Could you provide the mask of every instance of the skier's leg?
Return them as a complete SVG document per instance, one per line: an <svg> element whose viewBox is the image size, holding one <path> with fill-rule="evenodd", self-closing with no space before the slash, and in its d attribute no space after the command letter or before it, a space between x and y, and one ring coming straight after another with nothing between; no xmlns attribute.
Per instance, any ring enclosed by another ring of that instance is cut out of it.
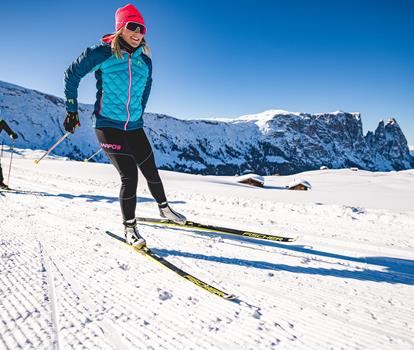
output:
<svg viewBox="0 0 414 350"><path fill-rule="evenodd" d="M135 131L128 139L130 147L135 158L138 166L145 178L148 184L148 187L153 197L157 202L158 204L163 203L167 201L163 185L157 168L155 162L155 160L151 145L149 142L143 129L142 128Z"/></svg>
<svg viewBox="0 0 414 350"><path fill-rule="evenodd" d="M101 146L110 160L117 170L121 178L122 183L119 196L120 204L124 222L130 221L135 219L136 199L136 194L138 179L138 173L135 159L131 153L125 133L121 130L110 128L104 128L100 129L96 129L96 135Z"/></svg>
<svg viewBox="0 0 414 350"><path fill-rule="evenodd" d="M129 141L130 146L139 167L147 181L149 190L156 201L157 201L161 217L166 218L181 224L186 222L186 217L183 215L173 210L169 205L167 201L163 185L157 168L155 162L155 160L151 145L149 142L143 129L139 129Z"/></svg>
<svg viewBox="0 0 414 350"><path fill-rule="evenodd" d="M4 179L3 176L1 164L0 165L0 184L2 184Z"/></svg>
<svg viewBox="0 0 414 350"><path fill-rule="evenodd" d="M4 180L2 171L1 164L0 165L0 189L9 189L7 185L3 182Z"/></svg>

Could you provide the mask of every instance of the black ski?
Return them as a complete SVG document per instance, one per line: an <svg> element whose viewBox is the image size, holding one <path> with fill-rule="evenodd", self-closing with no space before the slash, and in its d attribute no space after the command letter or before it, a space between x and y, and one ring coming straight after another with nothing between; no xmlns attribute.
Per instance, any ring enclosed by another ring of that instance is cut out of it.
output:
<svg viewBox="0 0 414 350"><path fill-rule="evenodd" d="M222 233L245 237L264 240L280 242L294 242L296 238L254 232L235 229L203 224L187 220L185 224L178 224L170 220L166 219L153 218L137 217L136 220L143 223L154 225L159 225L175 227L190 228L194 228L205 231Z"/></svg>
<svg viewBox="0 0 414 350"><path fill-rule="evenodd" d="M224 299L234 301L238 301L236 296L223 291L207 283L202 281L193 275L189 274L160 256L153 252L150 248L146 247L138 249L126 243L125 239L109 231L105 231L108 235L126 244L137 252L141 254L147 258L159 264L180 276L188 281L205 290L212 294L216 295Z"/></svg>

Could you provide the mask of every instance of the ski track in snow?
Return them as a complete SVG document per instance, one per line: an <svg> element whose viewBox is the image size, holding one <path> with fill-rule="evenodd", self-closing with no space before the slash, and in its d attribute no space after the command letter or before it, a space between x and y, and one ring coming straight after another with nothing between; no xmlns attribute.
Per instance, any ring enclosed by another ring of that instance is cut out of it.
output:
<svg viewBox="0 0 414 350"><path fill-rule="evenodd" d="M178 228L141 225L140 230L154 252L205 281L235 294L248 305L229 302L208 293L144 258L125 245L104 234L108 230L123 236L117 195L119 186L117 176L110 166L47 160L35 168L31 160L16 158L11 187L36 191L36 193L0 193L1 212L0 223L1 278L0 289L0 348L11 349L240 349L414 349L414 305L412 301L414 278L414 210L375 209L337 204L274 202L245 186L212 185L206 177L187 185L180 182L180 174L162 172L169 199L173 206L194 220L218 225L300 237L295 243L284 244ZM137 212L143 216L156 216L156 208L141 176Z"/></svg>

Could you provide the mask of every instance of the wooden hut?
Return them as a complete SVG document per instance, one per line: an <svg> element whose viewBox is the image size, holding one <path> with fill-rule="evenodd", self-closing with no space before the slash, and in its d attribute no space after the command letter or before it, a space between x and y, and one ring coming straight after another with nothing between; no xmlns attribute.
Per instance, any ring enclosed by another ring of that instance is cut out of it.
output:
<svg viewBox="0 0 414 350"><path fill-rule="evenodd" d="M291 190L307 190L312 188L312 187L309 182L303 179L293 180L288 186L288 189Z"/></svg>
<svg viewBox="0 0 414 350"><path fill-rule="evenodd" d="M237 182L253 186L259 187L263 187L264 185L264 179L262 176L255 174L247 174L237 178Z"/></svg>

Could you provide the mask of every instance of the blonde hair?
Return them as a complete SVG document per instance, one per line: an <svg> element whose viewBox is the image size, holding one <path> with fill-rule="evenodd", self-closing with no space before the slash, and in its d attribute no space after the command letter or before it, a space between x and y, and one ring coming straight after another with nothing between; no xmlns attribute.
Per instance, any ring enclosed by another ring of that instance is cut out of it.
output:
<svg viewBox="0 0 414 350"><path fill-rule="evenodd" d="M120 28L114 35L114 37L111 43L111 47L112 51L117 59L123 59L123 55L121 50L121 46L119 40L122 36L122 29L124 28ZM142 52L149 57L151 56L151 51L144 37L141 42L141 43L139 47L143 47Z"/></svg>

